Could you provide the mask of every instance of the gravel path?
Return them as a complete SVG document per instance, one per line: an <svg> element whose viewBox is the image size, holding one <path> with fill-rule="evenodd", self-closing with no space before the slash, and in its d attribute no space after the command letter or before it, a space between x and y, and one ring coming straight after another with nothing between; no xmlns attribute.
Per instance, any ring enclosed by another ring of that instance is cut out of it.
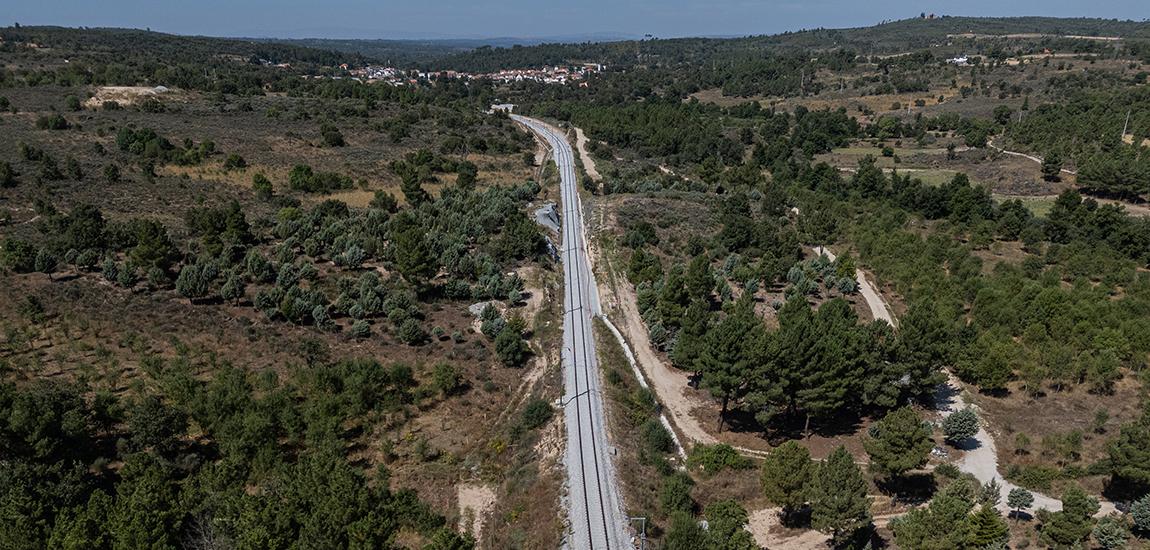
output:
<svg viewBox="0 0 1150 550"><path fill-rule="evenodd" d="M595 162L586 149L587 139L582 129L575 127L576 141L576 146L585 171L596 183L602 179L596 167Z"/></svg>
<svg viewBox="0 0 1150 550"><path fill-rule="evenodd" d="M1001 485L1001 498L997 508L1004 512L1008 512L1007 499L1008 493L1019 486L1004 479L998 470L998 453L994 439L982 424L976 436L960 447L964 450L963 458L955 464L963 472L969 473L984 484L994 480ZM948 373L948 380L940 387L935 399L937 408L943 418L970 405L962 394L960 382L952 374ZM1034 497L1034 502L1030 509L1035 510L1042 508L1052 511L1059 511L1063 508L1060 499L1031 490ZM1100 509L1097 516L1103 516L1118 511L1113 503L1100 499Z"/></svg>

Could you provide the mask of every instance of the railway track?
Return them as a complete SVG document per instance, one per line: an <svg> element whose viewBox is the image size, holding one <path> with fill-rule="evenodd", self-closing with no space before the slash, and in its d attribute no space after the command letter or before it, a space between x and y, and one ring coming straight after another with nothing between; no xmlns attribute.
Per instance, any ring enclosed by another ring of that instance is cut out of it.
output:
<svg viewBox="0 0 1150 550"><path fill-rule="evenodd" d="M560 175L562 212L562 232L561 255L564 271L564 307L562 360L564 373L564 392L563 405L567 436L566 466L568 475L569 530L566 547L577 549L615 549L632 548L621 505L607 432L592 321L600 312L598 294L588 257L574 166L574 155L565 135L558 130L535 119L514 115L514 119L530 129L548 144Z"/></svg>

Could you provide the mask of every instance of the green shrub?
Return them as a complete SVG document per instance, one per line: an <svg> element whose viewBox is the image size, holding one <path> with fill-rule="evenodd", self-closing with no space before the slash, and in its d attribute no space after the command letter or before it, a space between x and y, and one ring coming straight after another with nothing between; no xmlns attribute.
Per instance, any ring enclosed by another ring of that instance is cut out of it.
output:
<svg viewBox="0 0 1150 550"><path fill-rule="evenodd" d="M64 130L69 128L70 124L62 115L55 113L56 114L47 115L39 117L36 122L37 128L47 130Z"/></svg>
<svg viewBox="0 0 1150 550"><path fill-rule="evenodd" d="M355 338L365 338L369 336L371 332L370 324L366 321L361 319L354 322L349 329L349 335Z"/></svg>
<svg viewBox="0 0 1150 550"><path fill-rule="evenodd" d="M446 397L457 393L465 387L462 375L456 367L449 363L438 363L434 369L433 374L433 378L435 385Z"/></svg>
<svg viewBox="0 0 1150 550"><path fill-rule="evenodd" d="M658 419L652 418L646 421L640 428L641 437L646 451L653 454L664 454L674 451L674 441L670 434Z"/></svg>
<svg viewBox="0 0 1150 550"><path fill-rule="evenodd" d="M1112 550L1126 547L1126 543L1130 536L1130 531L1126 521L1121 515L1111 515L1100 519L1092 530L1092 535L1101 547L1107 550Z"/></svg>
<svg viewBox="0 0 1150 550"><path fill-rule="evenodd" d="M417 345L422 343L427 339L427 335L416 319L409 318L400 325L398 332L399 339L404 343L408 345Z"/></svg>
<svg viewBox="0 0 1150 550"><path fill-rule="evenodd" d="M234 153L230 153L226 158L223 165L224 169L228 170L245 168L247 165L246 161L241 155Z"/></svg>
<svg viewBox="0 0 1150 550"><path fill-rule="evenodd" d="M495 344L496 352L499 357L501 362L506 366L514 368L519 368L523 367L530 353L530 349L523 340L518 332L510 327L505 327L495 339Z"/></svg>
<svg viewBox="0 0 1150 550"><path fill-rule="evenodd" d="M1135 528L1145 534L1150 535L1150 495L1146 495L1134 502L1130 508L1130 514L1134 522Z"/></svg>
<svg viewBox="0 0 1150 550"><path fill-rule="evenodd" d="M695 508L695 503L691 497L690 492L694 482L685 472L676 472L665 478L662 486L659 491L659 503L662 510L668 514L675 512L690 512Z"/></svg>
<svg viewBox="0 0 1150 550"><path fill-rule="evenodd" d="M693 447L688 457L688 465L692 467L701 467L706 474L716 474L725 468L738 469L749 469L753 464L751 460L741 455L732 447L726 444L706 445L700 444Z"/></svg>
<svg viewBox="0 0 1150 550"><path fill-rule="evenodd" d="M970 408L968 407L949 415L942 421L942 427L946 440L953 444L967 439L977 434L979 429L979 420L977 414Z"/></svg>
<svg viewBox="0 0 1150 550"><path fill-rule="evenodd" d="M962 473L955 465L948 463L944 463L938 465L934 470L935 474L946 478L955 479L961 477Z"/></svg>
<svg viewBox="0 0 1150 550"><path fill-rule="evenodd" d="M554 414L554 410L548 401L540 398L535 398L528 402L521 415L521 425L527 429L534 429L542 426L548 422Z"/></svg>
<svg viewBox="0 0 1150 550"><path fill-rule="evenodd" d="M35 259L38 253L37 248L31 244L17 239L7 238L0 249L0 265L8 268L18 273L24 273L31 272L35 266Z"/></svg>
<svg viewBox="0 0 1150 550"><path fill-rule="evenodd" d="M1006 471L1006 477L1021 486L1029 489L1043 491L1049 491L1053 481L1061 478L1061 472L1057 469L1045 466L1033 465L1013 465Z"/></svg>
<svg viewBox="0 0 1150 550"><path fill-rule="evenodd" d="M0 161L0 188L14 187L18 182L17 177L17 173L10 163L6 161Z"/></svg>

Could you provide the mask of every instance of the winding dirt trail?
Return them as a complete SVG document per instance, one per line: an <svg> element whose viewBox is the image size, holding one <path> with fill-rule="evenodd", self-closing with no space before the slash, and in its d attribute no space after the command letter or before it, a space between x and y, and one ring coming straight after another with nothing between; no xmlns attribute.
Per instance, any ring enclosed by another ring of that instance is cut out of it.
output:
<svg viewBox="0 0 1150 550"><path fill-rule="evenodd" d="M993 480L999 484L1001 497L998 507L1001 512L1008 512L1007 499L1009 492L1019 487L1003 478L998 469L998 453L994 439L987 430L984 422L980 422L979 431L967 445L963 446L964 456L956 464L960 471L972 474L979 482L985 484ZM938 411L943 418L970 405L962 394L962 386L952 373L948 373L948 380L939 389L935 400ZM1061 500L1032 490L1034 502L1030 509L1035 510L1043 508L1052 511L1060 511L1062 507ZM1096 518L1118 511L1113 503L1099 498L1100 508Z"/></svg>
<svg viewBox="0 0 1150 550"><path fill-rule="evenodd" d="M1032 155L1015 151L1007 150L995 144L992 138L988 143L989 146L999 152L1004 154L1028 159L1034 162L1041 164L1044 160L1042 158ZM1072 175L1077 175L1077 171L1070 170L1062 167L1060 172Z"/></svg>
<svg viewBox="0 0 1150 550"><path fill-rule="evenodd" d="M595 162L588 152L586 146L588 141L582 129L575 127L576 141L577 149L585 171L594 181L598 182L602 179L596 167Z"/></svg>
<svg viewBox="0 0 1150 550"><path fill-rule="evenodd" d="M985 484L993 480L1001 486L1001 498L997 508L1004 512L1008 512L1007 497L1010 491L1018 486L1004 479L998 470L998 453L994 439L983 424L964 451L964 456L956 464L960 471L971 474L981 483ZM939 387L936 399L937 410L943 418L970 405L962 395L962 384L948 371L948 380ZM855 272L861 293L865 299L875 319L883 319L896 326L888 307L861 269ZM1033 491L1034 499L1031 509L1044 508L1051 511L1060 511L1063 505L1059 499ZM1108 501L1100 500L1100 509L1097 515L1103 516L1117 511L1114 504ZM816 253L826 254L832 261L836 258L833 253L821 246L815 248Z"/></svg>
<svg viewBox="0 0 1150 550"><path fill-rule="evenodd" d="M875 320L884 320L893 327L897 327L896 321L890 311L887 305L877 290L867 277L866 273L861 269L856 269L856 280L859 286L859 291L866 302ZM832 261L836 260L835 254L823 246L818 246L814 248L815 253L825 255Z"/></svg>

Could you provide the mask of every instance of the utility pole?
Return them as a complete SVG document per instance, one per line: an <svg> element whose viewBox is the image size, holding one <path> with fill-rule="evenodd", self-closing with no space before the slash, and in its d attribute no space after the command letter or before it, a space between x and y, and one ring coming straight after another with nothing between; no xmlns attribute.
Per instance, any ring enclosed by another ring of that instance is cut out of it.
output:
<svg viewBox="0 0 1150 550"><path fill-rule="evenodd" d="M636 521L640 521L640 543L639 550L646 550L646 525L647 517L630 517L629 519L632 523Z"/></svg>
<svg viewBox="0 0 1150 550"><path fill-rule="evenodd" d="M1125 136L1127 131L1129 119L1131 114L1131 110L1128 110L1120 139L1124 139Z"/></svg>

